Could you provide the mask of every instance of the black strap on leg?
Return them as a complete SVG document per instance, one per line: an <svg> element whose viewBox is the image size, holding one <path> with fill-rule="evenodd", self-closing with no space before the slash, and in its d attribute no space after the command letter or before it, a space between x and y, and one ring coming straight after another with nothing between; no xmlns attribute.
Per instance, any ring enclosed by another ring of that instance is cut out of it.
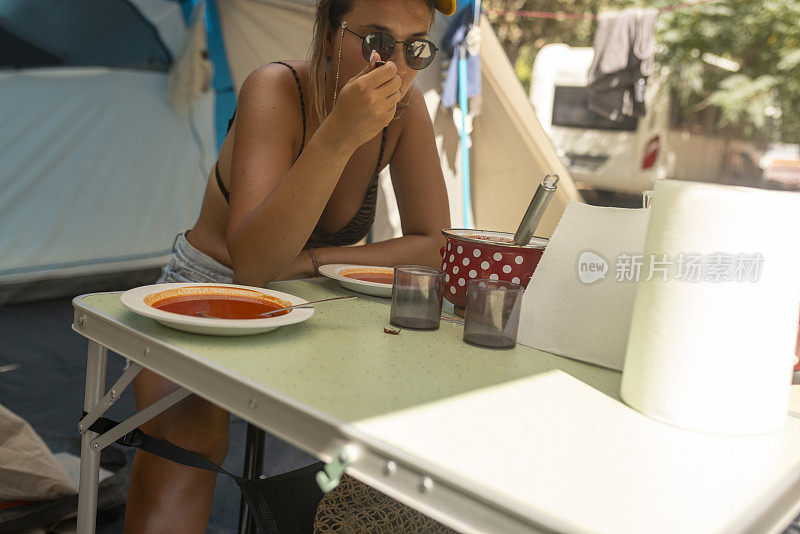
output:
<svg viewBox="0 0 800 534"><path fill-rule="evenodd" d="M286 473L263 479L257 478L248 479L231 473L202 456L160 439L154 438L137 428L117 439L116 443L124 446L133 447L183 465L210 471L229 476L235 481L248 505L259 534L303 534L312 532L316 507L323 496L315 481L315 474L324 467L324 463L320 462ZM88 429L102 435L117 426L118 422L101 416ZM81 420L89 413L84 411Z"/></svg>
<svg viewBox="0 0 800 534"><path fill-rule="evenodd" d="M115 442L121 445L137 448L166 459L188 466L211 471L230 476L239 484L245 480L241 477L233 474L202 456L160 439L154 438L137 428L122 436ZM92 431L103 434L117 426L119 422L100 416L88 429ZM87 416L87 412L83 412L83 417Z"/></svg>

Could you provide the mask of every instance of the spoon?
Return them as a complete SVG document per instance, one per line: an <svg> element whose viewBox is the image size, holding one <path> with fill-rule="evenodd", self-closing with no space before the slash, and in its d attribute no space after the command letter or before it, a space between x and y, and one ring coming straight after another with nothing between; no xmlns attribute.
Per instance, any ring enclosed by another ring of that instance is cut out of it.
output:
<svg viewBox="0 0 800 534"><path fill-rule="evenodd" d="M283 311L298 308L306 308L313 304L337 300L348 300L357 298L357 296L354 295L350 296L346 296L323 299L290 306L284 307L259 314L259 317L264 317ZM220 319L220 317L213 316L199 310L196 314L204 317L211 318Z"/></svg>

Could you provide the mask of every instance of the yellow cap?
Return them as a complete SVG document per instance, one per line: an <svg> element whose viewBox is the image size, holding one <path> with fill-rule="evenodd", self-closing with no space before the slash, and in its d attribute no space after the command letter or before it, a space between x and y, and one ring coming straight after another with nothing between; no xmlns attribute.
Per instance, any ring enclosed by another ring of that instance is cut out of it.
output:
<svg viewBox="0 0 800 534"><path fill-rule="evenodd" d="M448 16L452 15L456 9L456 0L435 0L435 5L437 10Z"/></svg>

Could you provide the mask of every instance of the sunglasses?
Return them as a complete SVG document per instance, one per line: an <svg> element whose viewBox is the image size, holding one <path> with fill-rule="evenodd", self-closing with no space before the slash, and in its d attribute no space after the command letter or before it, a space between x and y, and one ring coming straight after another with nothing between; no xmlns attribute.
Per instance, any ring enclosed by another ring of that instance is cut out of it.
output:
<svg viewBox="0 0 800 534"><path fill-rule="evenodd" d="M345 27L347 31L362 39L362 54L368 62L373 51L377 52L383 62L388 61L394 53L395 48L397 44L403 45L403 51L407 65L412 69L417 70L421 70L430 65L433 60L438 49L433 43L427 40L416 40L408 42L402 41L397 41L390 35L383 32L374 32L363 36Z"/></svg>

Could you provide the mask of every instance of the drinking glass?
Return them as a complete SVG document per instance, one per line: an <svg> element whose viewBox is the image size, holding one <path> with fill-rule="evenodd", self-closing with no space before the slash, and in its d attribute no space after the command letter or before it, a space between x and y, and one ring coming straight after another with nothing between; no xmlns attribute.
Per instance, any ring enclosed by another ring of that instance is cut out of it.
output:
<svg viewBox="0 0 800 534"><path fill-rule="evenodd" d="M465 311L465 320L463 340L469 344L491 348L513 348L516 344L522 298L524 289L522 285L510 282L475 279L467 282L467 293Z"/></svg>
<svg viewBox="0 0 800 534"><path fill-rule="evenodd" d="M441 269L412 265L395 266L391 303L390 324L400 327L421 330L435 330L439 328L444 290L444 274Z"/></svg>

